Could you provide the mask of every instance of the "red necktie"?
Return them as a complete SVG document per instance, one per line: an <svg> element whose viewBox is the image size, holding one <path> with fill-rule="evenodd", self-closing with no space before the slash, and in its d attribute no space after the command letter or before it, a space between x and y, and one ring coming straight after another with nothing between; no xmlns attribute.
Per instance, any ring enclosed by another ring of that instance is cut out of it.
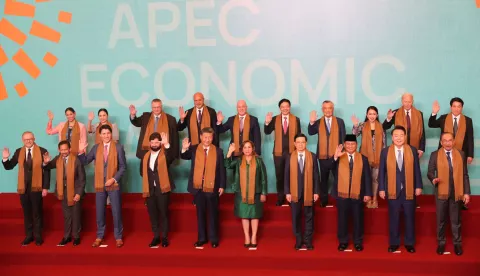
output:
<svg viewBox="0 0 480 276"><path fill-rule="evenodd" d="M409 113L409 111L407 111L406 115L407 129L410 129L411 127L411 123Z"/></svg>
<svg viewBox="0 0 480 276"><path fill-rule="evenodd" d="M108 157L108 145L104 145L104 154L103 152L104 158L104 163L107 163Z"/></svg>
<svg viewBox="0 0 480 276"><path fill-rule="evenodd" d="M285 135L287 132L287 126L288 128L287 123L287 117L285 117L284 120L283 127L283 131Z"/></svg>

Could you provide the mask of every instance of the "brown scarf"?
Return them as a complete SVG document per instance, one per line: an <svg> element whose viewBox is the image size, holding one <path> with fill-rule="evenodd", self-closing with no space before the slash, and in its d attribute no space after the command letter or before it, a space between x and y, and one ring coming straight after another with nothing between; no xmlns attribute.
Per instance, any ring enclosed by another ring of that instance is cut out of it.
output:
<svg viewBox="0 0 480 276"><path fill-rule="evenodd" d="M449 167L447 157L443 147L437 151L437 174L441 181L437 184L438 188L438 199L447 200L449 196ZM450 152L454 155L450 157L456 162L453 165L453 174L455 197L454 196L455 201L463 200L464 190L464 180L463 175L464 167L463 159L459 151L453 148Z"/></svg>
<svg viewBox="0 0 480 276"><path fill-rule="evenodd" d="M157 124L157 129L154 129L155 120L155 116L152 112L148 122L143 140L142 145L142 149L145 150L149 150L150 148L150 142L149 138L152 133L155 132L162 133L162 132L166 133L168 139L169 133L169 129L168 120L166 115L163 111L161 114L159 120Z"/></svg>
<svg viewBox="0 0 480 276"><path fill-rule="evenodd" d="M166 193L171 191L170 180L168 174L166 158L163 147L159 153L157 159L157 170L159 177L160 184L157 183L160 187L162 193ZM143 169L142 167L143 175L142 183L143 187L143 197L145 198L150 196L149 189L148 173L147 170L149 166L150 162L151 151L148 151L145 155L142 161L143 163Z"/></svg>
<svg viewBox="0 0 480 276"><path fill-rule="evenodd" d="M79 122L75 120L75 122L71 132L70 139L71 149L71 153L75 155L78 154L79 150L80 134L80 128L78 123ZM65 122L64 126L61 132L61 140L67 140L67 134L69 127L69 121Z"/></svg>
<svg viewBox="0 0 480 276"><path fill-rule="evenodd" d="M103 158L104 150L104 144L98 144L95 161L95 192L101 192L105 190L109 191L118 190L119 188L117 181L109 187L105 187L105 181L113 178L118 170L118 161L117 156L116 143L112 140L110 143L108 156L107 159L108 164L107 167L107 174L104 181L104 156Z"/></svg>
<svg viewBox="0 0 480 276"><path fill-rule="evenodd" d="M283 125L282 118L283 116L284 115L280 114L276 116L275 125L275 131L274 152L274 156L282 156L282 147ZM289 153L292 153L294 150L294 138L297 132L297 123L296 116L289 114L288 124L289 146Z"/></svg>
<svg viewBox="0 0 480 276"><path fill-rule="evenodd" d="M304 206L313 206L313 160L311 152L305 149L305 156L304 163L305 161L304 170ZM296 150L291 154L290 161L290 191L293 202L297 203L299 198L298 193L298 153Z"/></svg>
<svg viewBox="0 0 480 276"><path fill-rule="evenodd" d="M318 141L319 153L318 159L327 159L333 156L339 143L339 131L337 119L335 116L331 116L331 121L330 134L331 135L327 136L327 130L325 120L324 115L319 122L319 128L318 133L319 137ZM329 146L327 150L327 140L328 138ZM326 153L328 149L328 154Z"/></svg>
<svg viewBox="0 0 480 276"><path fill-rule="evenodd" d="M41 152L40 147L34 143L34 146L32 154L32 177L31 192L37 192L42 191L42 182L43 178L42 169L42 164L43 160ZM18 166L19 164L18 177L17 192L20 194L25 194L25 186L24 163L26 159L26 148L25 146L21 148L18 158Z"/></svg>
<svg viewBox="0 0 480 276"><path fill-rule="evenodd" d="M244 155L241 160L240 171L240 185L242 197L242 202L249 204L254 204L255 196L255 190L256 170L256 157L252 156L249 167L248 174L248 179L247 178L247 161ZM248 194L246 193L248 188Z"/></svg>
<svg viewBox="0 0 480 276"><path fill-rule="evenodd" d="M95 130L95 144L98 144L103 142L102 138L100 134L99 130L102 125L103 124L99 123ZM106 124L107 126L108 124L113 131L113 126L108 120Z"/></svg>
<svg viewBox="0 0 480 276"><path fill-rule="evenodd" d="M455 142L454 147L459 150L462 150L463 145L466 132L466 117L462 114L460 114L460 119L458 123L457 121L458 127L457 132L455 136ZM444 132L449 132L453 134L454 133L453 128L453 124L454 124L453 120L452 113L448 113L446 118L445 121L444 128Z"/></svg>
<svg viewBox="0 0 480 276"><path fill-rule="evenodd" d="M233 144L234 142L236 148L234 152L234 156L238 156L241 154L240 147L241 143L247 140L249 140L250 122L250 115L246 114L244 119L243 136L243 141L239 141L240 133L240 122L239 115L235 116L233 126L233 131L232 129L233 135Z"/></svg>
<svg viewBox="0 0 480 276"><path fill-rule="evenodd" d="M413 200L414 196L414 168L413 153L410 147L406 143L403 147L404 154L403 159L403 167L405 174L405 180L404 187L406 190L406 200ZM396 175L397 163L396 159L397 151L396 147L392 144L388 149L387 162L387 168L388 190L388 199L397 199L396 190Z"/></svg>
<svg viewBox="0 0 480 276"><path fill-rule="evenodd" d="M197 108L193 106L192 113L190 116L190 121L189 123L190 127L191 145L198 145L200 142L198 134L199 132L197 122L197 117L198 115ZM208 107L204 105L203 108L202 117L200 125L200 130L206 127L210 127L211 125L210 116Z"/></svg>
<svg viewBox="0 0 480 276"><path fill-rule="evenodd" d="M423 134L423 119L420 112L416 108L412 106L409 113L411 126L410 133L410 145L418 149L420 145L420 140ZM405 112L403 106L396 111L395 116L395 126L403 126L407 131L408 136L407 124Z"/></svg>
<svg viewBox="0 0 480 276"><path fill-rule="evenodd" d="M68 157L66 172L67 190L67 196L68 206L74 206L74 194L75 172L75 165L76 159L74 155L70 154ZM57 196L59 200L64 200L64 184L63 180L64 164L64 160L61 155L57 158L56 165L56 181L57 185L56 186Z"/></svg>
<svg viewBox="0 0 480 276"><path fill-rule="evenodd" d="M373 139L371 131L370 122L365 122L362 131L362 143L360 153L368 157L369 163L371 167L375 168L379 168L380 158L381 152L383 144L383 127L376 119L375 124L375 152L373 146Z"/></svg>
<svg viewBox="0 0 480 276"><path fill-rule="evenodd" d="M193 185L195 189L202 189L203 185L203 192L213 192L215 183L216 169L217 156L216 152L216 148L212 143L209 147L207 156L206 167L205 164L205 154L204 149L202 144L199 144L196 151L195 164L193 179Z"/></svg>
<svg viewBox="0 0 480 276"><path fill-rule="evenodd" d="M355 152L354 155L354 162L353 166L351 188L350 187L350 178L349 180L350 173L349 162L349 158L348 154L345 154L339 158L338 177L338 196L342 198L346 198L359 199L361 190L361 186L363 173L363 165L362 154Z"/></svg>

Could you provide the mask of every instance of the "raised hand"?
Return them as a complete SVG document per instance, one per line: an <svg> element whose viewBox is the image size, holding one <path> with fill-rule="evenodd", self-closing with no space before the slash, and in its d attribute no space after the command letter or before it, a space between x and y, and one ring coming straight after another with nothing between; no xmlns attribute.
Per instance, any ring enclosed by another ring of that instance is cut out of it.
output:
<svg viewBox="0 0 480 276"><path fill-rule="evenodd" d="M180 106L179 109L179 117L182 122L183 122L187 115L187 112L189 111L185 111L183 106Z"/></svg>
<svg viewBox="0 0 480 276"><path fill-rule="evenodd" d="M79 148L79 154L86 154L86 150L88 146L88 142L83 148Z"/></svg>
<svg viewBox="0 0 480 276"><path fill-rule="evenodd" d="M131 117L132 116L136 116L137 111L134 105L130 105L129 108Z"/></svg>
<svg viewBox="0 0 480 276"><path fill-rule="evenodd" d="M396 112L397 111L392 111L392 109L389 109L387 115L387 119L390 120L391 120Z"/></svg>
<svg viewBox="0 0 480 276"><path fill-rule="evenodd" d="M4 160L5 159L8 159L10 155L10 152L8 148L6 147L4 147L2 156Z"/></svg>
<svg viewBox="0 0 480 276"><path fill-rule="evenodd" d="M437 114L438 114L438 113L440 110L440 106L438 102L438 100L435 100L432 105L432 113Z"/></svg>
<svg viewBox="0 0 480 276"><path fill-rule="evenodd" d="M433 184L435 185L441 182L440 178L434 178L432 181Z"/></svg>
<svg viewBox="0 0 480 276"><path fill-rule="evenodd" d="M268 124L272 121L273 115L273 113L272 112L268 112L265 119L265 123Z"/></svg>
<svg viewBox="0 0 480 276"><path fill-rule="evenodd" d="M47 112L48 117L50 121L53 121L54 117L54 115L49 109Z"/></svg>
<svg viewBox="0 0 480 276"><path fill-rule="evenodd" d="M88 116L88 120L91 121L93 121L95 117L94 112L89 112Z"/></svg>
<svg viewBox="0 0 480 276"><path fill-rule="evenodd" d="M318 116L317 111L314 110L310 112L310 123L312 123L312 124L317 120Z"/></svg>
<svg viewBox="0 0 480 276"><path fill-rule="evenodd" d="M343 145L341 144L337 146L335 153L334 158L337 159L346 153L342 151L343 149Z"/></svg>
<svg viewBox="0 0 480 276"><path fill-rule="evenodd" d="M359 122L359 120L354 114L351 116L351 120L354 126L358 126Z"/></svg>
<svg viewBox="0 0 480 276"><path fill-rule="evenodd" d="M50 162L51 160L51 155L50 157L49 152L45 152L43 155L43 162L46 164Z"/></svg>
<svg viewBox="0 0 480 276"><path fill-rule="evenodd" d="M160 134L161 138L161 143L162 145L166 145L169 144L168 137L168 136L165 132L161 132Z"/></svg>
<svg viewBox="0 0 480 276"><path fill-rule="evenodd" d="M184 138L182 141L182 149L187 150L190 146L191 143L189 142L189 138Z"/></svg>
<svg viewBox="0 0 480 276"><path fill-rule="evenodd" d="M221 123L224 119L224 115L223 115L222 111L218 111L217 114L217 123Z"/></svg>
<svg viewBox="0 0 480 276"><path fill-rule="evenodd" d="M228 152L229 154L233 153L236 149L236 147L234 143L231 143L229 146Z"/></svg>
<svg viewBox="0 0 480 276"><path fill-rule="evenodd" d="M415 190L415 194L416 196L420 196L422 193L422 189L420 188L416 188Z"/></svg>

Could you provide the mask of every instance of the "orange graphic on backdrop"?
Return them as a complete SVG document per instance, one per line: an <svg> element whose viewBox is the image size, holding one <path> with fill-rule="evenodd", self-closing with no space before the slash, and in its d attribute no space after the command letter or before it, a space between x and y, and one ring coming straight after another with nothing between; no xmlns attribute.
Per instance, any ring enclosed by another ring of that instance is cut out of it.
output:
<svg viewBox="0 0 480 276"><path fill-rule="evenodd" d="M21 47L24 45L28 38L32 36L49 41L53 43L59 43L61 37L61 33L54 29L42 23L37 20L33 20L29 33L27 34L15 26L7 17L24 17L35 18L36 4L29 4L14 0L5 0L4 7L4 14L0 20L0 35L5 37L9 40L20 46L10 59L0 43L0 101L8 98L8 94L2 74L2 67L11 60L32 78L35 79L40 76L41 71L35 62ZM58 16L58 22L66 24L70 24L72 19L72 14L65 11L59 11ZM47 51L42 60L51 67L55 66L59 59L53 54ZM28 90L23 81L22 81L13 86L20 98L28 94ZM35 0L35 3L49 2L52 0Z"/></svg>

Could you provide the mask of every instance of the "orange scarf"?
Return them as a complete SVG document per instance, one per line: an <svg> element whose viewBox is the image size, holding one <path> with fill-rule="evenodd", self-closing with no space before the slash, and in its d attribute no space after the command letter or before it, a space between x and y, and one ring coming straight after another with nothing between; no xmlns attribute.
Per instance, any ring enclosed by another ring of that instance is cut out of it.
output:
<svg viewBox="0 0 480 276"><path fill-rule="evenodd" d="M371 131L370 122L365 122L362 131L362 143L360 153L368 157L369 163L371 167L375 168L379 168L380 158L381 152L383 144L383 129L382 124L375 120L375 150L373 147L373 139Z"/></svg>
<svg viewBox="0 0 480 276"><path fill-rule="evenodd" d="M363 164L362 155L356 151L354 154L354 162L353 167L351 185L350 189L350 176L349 159L348 154L345 154L339 158L338 177L338 196L342 198L346 198L359 199L361 190L361 185L363 173Z"/></svg>
<svg viewBox="0 0 480 276"><path fill-rule="evenodd" d="M73 126L70 137L71 153L75 155L78 154L79 150L80 134L80 128L78 123L79 122L75 120L74 126ZM61 140L67 140L67 134L69 127L69 122L67 121L64 125L64 126L61 132Z"/></svg>
<svg viewBox="0 0 480 276"><path fill-rule="evenodd" d="M216 165L217 159L216 148L212 143L209 147L206 164L205 163L205 152L202 144L199 144L196 151L195 164L193 179L193 185L195 189L202 189L203 186L203 192L210 192L210 193L214 191L216 172Z"/></svg>
<svg viewBox="0 0 480 276"><path fill-rule="evenodd" d="M95 130L95 144L99 144L103 142L102 138L100 134L99 130L102 125L103 124L99 123L98 124ZM108 124L113 131L113 125L108 121L107 120L106 124L107 126Z"/></svg>
<svg viewBox="0 0 480 276"><path fill-rule="evenodd" d="M242 197L242 202L249 204L254 204L255 197L256 163L256 157L253 155L249 165L248 175L247 179L247 161L244 155L241 160L240 171L239 170L240 176L240 185ZM248 194L246 193L248 188Z"/></svg>
<svg viewBox="0 0 480 276"><path fill-rule="evenodd" d="M450 185L449 176L449 167L447 157L443 147L437 151L437 174L441 181L437 183L438 191L438 199L447 200L449 196L449 183ZM453 164L453 173L454 189L455 193L454 197L455 201L463 200L464 190L464 180L463 175L464 167L463 159L459 151L460 150L452 149L452 154L451 158L455 161Z"/></svg>
<svg viewBox="0 0 480 276"><path fill-rule="evenodd" d="M75 166L76 158L72 153L68 157L66 172L67 190L67 198L68 206L74 206L74 194L75 172ZM61 155L57 158L56 165L56 180L57 186L56 184L57 197L60 201L64 199L64 183L63 179L64 165L63 157Z"/></svg>
<svg viewBox="0 0 480 276"><path fill-rule="evenodd" d="M198 133L199 133L197 122L197 118L198 114L196 113L197 109L198 108L194 107L193 106L192 113L190 116L190 121L189 123L190 127L191 145L198 145L200 142ZM204 105L203 109L201 122L200 125L200 130L206 127L210 127L211 125L210 116L208 107Z"/></svg>
<svg viewBox="0 0 480 276"><path fill-rule="evenodd" d="M275 125L275 131L274 152L274 156L282 156L283 150L282 152L283 146L282 148L283 126L282 118L283 116L284 115L280 114L276 116ZM296 116L289 114L288 124L289 146L289 153L292 153L294 150L294 138L297 132L297 123Z"/></svg>
<svg viewBox="0 0 480 276"><path fill-rule="evenodd" d="M31 192L37 192L42 191L42 183L43 179L42 164L43 160L40 148L35 142L32 154L32 177ZM25 194L25 181L24 168L26 157L26 147L22 147L19 154L18 159L19 170L18 171L18 175L17 192L20 194Z"/></svg>
<svg viewBox="0 0 480 276"><path fill-rule="evenodd" d="M168 175L168 171L165 153L163 147L159 153L157 159L157 170L159 177L160 184L157 183L160 187L162 193L166 193L171 191L170 180ZM143 191L143 197L145 198L150 196L149 187L148 174L147 170L149 166L151 151L148 151L145 155L142 161L143 165L142 169L143 173L142 185Z"/></svg>
<svg viewBox="0 0 480 276"><path fill-rule="evenodd" d="M423 119L420 112L416 108L412 106L410 110L410 121L411 125L410 134L410 145L414 147L418 150L420 145L420 141L423 134ZM396 111L395 116L395 126L403 126L407 131L407 136L408 134L406 115L403 106Z"/></svg>
<svg viewBox="0 0 480 276"><path fill-rule="evenodd" d="M405 174L405 180L404 187L406 190L406 200L413 200L414 196L414 166L413 164L414 160L413 153L411 149L408 145L403 145L404 152L403 163L403 167ZM396 190L396 170L397 166L396 155L397 149L393 144L388 148L387 163L387 168L388 190L388 199L397 199Z"/></svg>
<svg viewBox="0 0 480 276"><path fill-rule="evenodd" d="M250 115L246 114L244 119L243 136L243 141L240 141L240 122L239 115L235 116L233 126L232 133L233 131L233 144L234 142L236 148L234 152L234 156L238 156L241 154L240 147L241 143L247 140L249 140L250 122Z"/></svg>
<svg viewBox="0 0 480 276"><path fill-rule="evenodd" d="M324 115L319 122L319 126L318 135L319 137L318 141L319 153L318 159L327 159L333 156L339 143L339 131L337 119L334 115L331 118L330 136L327 136L327 130ZM329 143L327 148L327 138Z"/></svg>
<svg viewBox="0 0 480 276"><path fill-rule="evenodd" d="M104 178L104 156L103 158L104 150L104 144L98 144L95 161L95 191L100 192L104 191L104 186L107 191L119 190L119 187L117 182L108 187L105 187L105 181L113 178L118 170L118 161L117 156L116 143L112 140L110 143L108 156L107 159L107 174Z"/></svg>
<svg viewBox="0 0 480 276"><path fill-rule="evenodd" d="M150 148L150 142L149 138L152 133L156 132L160 133L164 132L167 136L168 139L169 137L169 128L167 115L163 112L162 112L160 116L159 121L157 124L157 129L154 129L155 116L152 112L147 125L142 144L142 149L145 150L149 150Z"/></svg>
<svg viewBox="0 0 480 276"><path fill-rule="evenodd" d="M313 206L313 160L311 152L305 149L304 182L304 206ZM290 192L293 202L297 203L299 198L298 193L298 152L295 150L291 155L289 160L290 164Z"/></svg>
<svg viewBox="0 0 480 276"><path fill-rule="evenodd" d="M462 114L460 114L460 120L457 122L458 126L457 132L455 136L455 142L454 147L459 150L462 150L463 145L466 132L466 117ZM454 124L453 120L452 113L449 113L445 119L444 130L444 132L449 132L453 134L454 133L453 128L453 124Z"/></svg>

